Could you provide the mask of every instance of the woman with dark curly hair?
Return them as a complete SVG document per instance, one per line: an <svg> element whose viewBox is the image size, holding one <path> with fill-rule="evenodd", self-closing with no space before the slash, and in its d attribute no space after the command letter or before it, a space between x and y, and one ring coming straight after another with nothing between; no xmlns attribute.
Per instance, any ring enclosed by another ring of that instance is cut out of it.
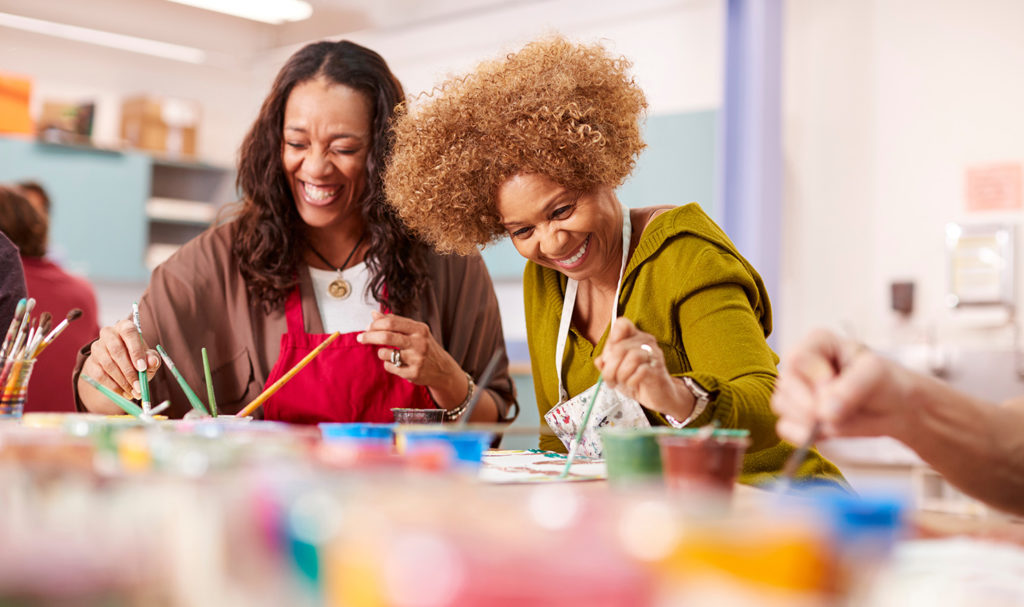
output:
<svg viewBox="0 0 1024 607"><path fill-rule="evenodd" d="M529 260L523 277L529 348L539 411L559 437L541 437L541 448L564 451L574 435L600 374L606 383L580 445L580 453L598 456L602 448L595 428L605 425L668 425L677 427L711 425L749 429L752 441L743 465L743 481L760 484L776 474L793 448L778 438L769 404L778 360L764 339L771 330L770 302L761 279L717 225L698 206L627 208L618 201L615 190L628 177L643 146L639 124L647 105L643 94L628 73L630 62L611 56L602 48L554 38L536 42L499 60L483 63L470 75L449 79L395 120L395 148L384 179L389 200L409 226L441 251L471 254L480 246L508 235L519 253ZM801 467L800 474L845 483L835 466L813 453Z"/></svg>
<svg viewBox="0 0 1024 607"><path fill-rule="evenodd" d="M496 296L481 257L438 256L410 234L383 198L381 172L392 146L391 117L404 95L400 84L377 53L349 41L309 44L286 61L241 148L237 184L244 197L234 221L208 230L155 270L149 287L140 302L141 339L129 318L102 330L100 339L85 350L81 370L110 387L138 399L137 368L156 375L152 400L172 399L174 416L188 411L188 404L149 345L163 344L190 385L203 385L199 349L208 348L219 410L234 413L336 331L342 335L264 405L265 418L301 423L328 421L392 422L391 407L442 408L452 420L462 413L480 375L495 351L502 361L473 413L474 420L507 420L514 393L507 367ZM112 411L111 404L89 385L76 378L80 400L89 411Z"/></svg>

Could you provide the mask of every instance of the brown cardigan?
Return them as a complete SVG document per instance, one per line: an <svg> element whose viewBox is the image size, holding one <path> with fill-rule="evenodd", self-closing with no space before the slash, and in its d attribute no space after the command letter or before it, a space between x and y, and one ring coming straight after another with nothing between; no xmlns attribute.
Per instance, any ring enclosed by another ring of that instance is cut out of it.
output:
<svg viewBox="0 0 1024 607"><path fill-rule="evenodd" d="M263 390L266 380L280 353L280 338L287 328L283 308L267 314L249 300L244 282L231 251L234 222L209 229L182 247L175 255L154 270L150 283L140 301L140 319L146 344L151 348L162 344L194 391L206 402L201 353L204 346L208 351L219 412L233 414ZM501 363L487 387L504 417L513 420L519 409L514 406L514 386L510 377L497 300L489 274L480 256L442 256L428 251L427 262L432 284L412 318L427 324L435 338L464 369L478 379L495 349L503 352ZM169 399L173 403L165 413L172 417L182 417L191 407L166 365L162 365L150 383L153 404ZM299 272L305 329L309 333L324 333L308 272ZM80 351L73 378L77 408L85 410L77 393L78 377L91 344L87 344Z"/></svg>

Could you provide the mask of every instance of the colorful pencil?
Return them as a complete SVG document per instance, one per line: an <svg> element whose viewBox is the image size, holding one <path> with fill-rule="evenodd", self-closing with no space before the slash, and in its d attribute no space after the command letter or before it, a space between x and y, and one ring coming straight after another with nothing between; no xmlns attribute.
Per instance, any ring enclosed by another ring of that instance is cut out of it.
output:
<svg viewBox="0 0 1024 607"><path fill-rule="evenodd" d="M136 417L142 417L143 411L133 402L111 390L86 374L82 373L81 377L127 413Z"/></svg>
<svg viewBox="0 0 1024 607"><path fill-rule="evenodd" d="M251 414L257 409L296 374L319 354L333 341L340 336L340 332L335 332L329 336L326 340L308 354L273 384L266 389L252 401L236 414L237 417L245 417Z"/></svg>
<svg viewBox="0 0 1024 607"><path fill-rule="evenodd" d="M204 371L204 377L207 388L209 405L211 414L214 418L218 416L218 412L212 379L212 375L208 357L207 349L204 346L201 351Z"/></svg>
<svg viewBox="0 0 1024 607"><path fill-rule="evenodd" d="M137 371L140 385L142 408L144 412L148 414L152 405L151 400L148 378L148 370ZM133 323L138 333L140 340L142 340L142 331L139 316L139 309L138 302L133 302L132 307L132 317ZM146 356L147 360L146 363L148 368L148 356Z"/></svg>
<svg viewBox="0 0 1024 607"><path fill-rule="evenodd" d="M204 415L209 415L205 407L198 397L190 387L165 350L159 343L156 348L161 357L170 370L184 392L191 405L195 410Z"/></svg>
<svg viewBox="0 0 1024 607"><path fill-rule="evenodd" d="M592 411L598 398L603 382L603 375L601 375L595 386L594 392L584 414L582 421L567 457L566 464L563 470L559 476L560 480L567 477L571 466L575 457L576 452L582 439L583 434L591 416Z"/></svg>

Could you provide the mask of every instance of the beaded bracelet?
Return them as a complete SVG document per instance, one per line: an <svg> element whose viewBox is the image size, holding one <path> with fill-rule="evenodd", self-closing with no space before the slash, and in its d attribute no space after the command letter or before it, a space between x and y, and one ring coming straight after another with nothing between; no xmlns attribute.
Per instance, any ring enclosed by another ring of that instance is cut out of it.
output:
<svg viewBox="0 0 1024 607"><path fill-rule="evenodd" d="M471 399L476 387L475 383L471 375L467 371L466 375L468 382L467 394L463 401L456 407L445 412L445 420L450 422L459 418L465 411Z"/></svg>

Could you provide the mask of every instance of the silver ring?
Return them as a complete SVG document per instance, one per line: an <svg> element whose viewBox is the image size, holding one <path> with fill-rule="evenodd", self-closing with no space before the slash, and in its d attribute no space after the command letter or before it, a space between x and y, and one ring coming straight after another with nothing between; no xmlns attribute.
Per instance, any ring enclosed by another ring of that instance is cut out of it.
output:
<svg viewBox="0 0 1024 607"><path fill-rule="evenodd" d="M391 358L390 361L394 366L398 367L402 367L403 364L401 358L400 350L394 349L391 354Z"/></svg>
<svg viewBox="0 0 1024 607"><path fill-rule="evenodd" d="M647 344L641 344L640 349L647 353L647 364L652 366L655 364L653 356L653 351L652 347Z"/></svg>

